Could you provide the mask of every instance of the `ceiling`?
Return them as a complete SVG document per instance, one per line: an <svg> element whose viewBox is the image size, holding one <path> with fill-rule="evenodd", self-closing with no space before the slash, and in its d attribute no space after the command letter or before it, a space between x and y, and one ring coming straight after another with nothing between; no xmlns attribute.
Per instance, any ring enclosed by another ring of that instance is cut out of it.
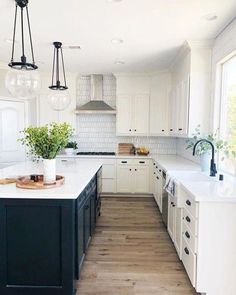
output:
<svg viewBox="0 0 236 295"><path fill-rule="evenodd" d="M60 41L67 45L81 45L81 50L64 49L64 56L67 70L82 73L104 73L128 71L152 71L166 69L172 62L180 47L186 39L198 39L215 38L220 31L235 17L236 5L236 0L125 0L121 1L101 0L53 0L47 1L29 0L29 7L36 61L42 70L50 70L52 62L52 49L51 42ZM0 61L6 63L10 60L11 44L4 40L12 38L14 7L14 0L0 0ZM208 21L202 16L212 14L218 16L216 20ZM119 38L125 41L121 44L114 44L110 41L115 38ZM115 61L124 61L126 64L118 65L114 64ZM18 34L17 39L21 41ZM20 48L18 43L16 49Z"/></svg>

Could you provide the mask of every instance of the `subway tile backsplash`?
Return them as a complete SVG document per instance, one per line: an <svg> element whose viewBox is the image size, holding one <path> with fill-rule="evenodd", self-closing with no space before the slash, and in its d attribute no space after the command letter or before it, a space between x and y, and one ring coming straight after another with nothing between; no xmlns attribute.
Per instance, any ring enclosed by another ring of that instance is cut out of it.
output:
<svg viewBox="0 0 236 295"><path fill-rule="evenodd" d="M80 151L117 151L118 143L124 142L127 143L132 143L136 146L145 146L150 149L151 153L158 154L176 154L177 150L176 138L158 137L116 137L116 119L115 115L85 114L79 114L77 117L77 134L75 139L77 140ZM104 101L113 107L116 105L116 81L114 75L104 75L103 81ZM90 76L81 76L77 82L77 105L79 106L89 101L90 99Z"/></svg>

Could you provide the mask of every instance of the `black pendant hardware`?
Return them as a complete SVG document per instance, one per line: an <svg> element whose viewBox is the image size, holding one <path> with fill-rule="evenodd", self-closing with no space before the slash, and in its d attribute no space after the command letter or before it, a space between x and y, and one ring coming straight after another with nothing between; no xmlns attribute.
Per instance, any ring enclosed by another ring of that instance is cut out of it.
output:
<svg viewBox="0 0 236 295"><path fill-rule="evenodd" d="M53 66L52 75L52 85L48 87L52 90L67 90L68 88L66 82L65 70L63 53L62 50L62 43L60 42L55 42L53 43L54 47ZM61 63L63 72L64 84L64 85L61 84L60 77L60 54L61 56Z"/></svg>
<svg viewBox="0 0 236 295"><path fill-rule="evenodd" d="M9 67L20 70L22 69L25 70L35 70L38 68L36 64L35 65L33 46L29 16L28 7L28 0L15 0L16 4L15 13L14 24L13 35L13 39L12 52L11 61L8 65ZM15 43L16 29L17 23L18 7L20 10L21 32L21 40L22 54L19 62L14 60L15 47ZM24 31L24 8L26 11L26 18L29 34L30 43L30 47L32 59L32 63L28 63L27 60L25 53Z"/></svg>

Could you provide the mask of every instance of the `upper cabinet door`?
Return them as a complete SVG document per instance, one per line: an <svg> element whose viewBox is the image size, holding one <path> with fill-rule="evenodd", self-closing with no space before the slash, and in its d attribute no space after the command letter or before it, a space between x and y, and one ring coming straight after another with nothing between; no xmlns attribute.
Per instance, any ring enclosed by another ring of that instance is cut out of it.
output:
<svg viewBox="0 0 236 295"><path fill-rule="evenodd" d="M0 100L0 163L12 162L23 161L25 160L25 150L21 143L17 140L20 138L20 133L25 127L25 106L24 102L10 101Z"/></svg>
<svg viewBox="0 0 236 295"><path fill-rule="evenodd" d="M169 100L169 94L171 85L170 84L170 74L166 73L155 76L155 77L152 78L151 83L150 107L150 135L153 136L163 136L168 135L168 122L169 118L168 114Z"/></svg>
<svg viewBox="0 0 236 295"><path fill-rule="evenodd" d="M131 95L119 95L117 98L117 112L116 125L117 135L132 135L134 130L133 125L133 99Z"/></svg>
<svg viewBox="0 0 236 295"><path fill-rule="evenodd" d="M148 135L149 131L149 95L147 94L141 94L139 95L135 95L134 98L134 111L133 115L134 121L134 129L133 131L134 135Z"/></svg>
<svg viewBox="0 0 236 295"><path fill-rule="evenodd" d="M189 103L189 77L185 78L187 79L182 80L182 81L179 88L179 102L178 120L177 133L180 135L187 136L188 132L188 128L189 110L188 111Z"/></svg>
<svg viewBox="0 0 236 295"><path fill-rule="evenodd" d="M176 134L177 126L177 106L178 90L176 89L172 89L169 99L169 135L174 135Z"/></svg>

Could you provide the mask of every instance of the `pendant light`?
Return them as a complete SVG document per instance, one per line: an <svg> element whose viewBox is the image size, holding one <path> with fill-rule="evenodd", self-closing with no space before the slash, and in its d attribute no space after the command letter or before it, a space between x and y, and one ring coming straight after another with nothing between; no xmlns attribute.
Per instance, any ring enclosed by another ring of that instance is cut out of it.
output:
<svg viewBox="0 0 236 295"><path fill-rule="evenodd" d="M29 16L28 7L28 0L15 0L16 4L15 13L13 35L12 54L10 63L7 65L12 69L7 73L5 81L5 85L8 90L13 97L23 99L29 99L33 98L38 94L40 87L40 80L39 76L37 72L37 65L35 64L33 46ZM20 9L20 19L21 41L21 55L20 59L16 61L15 58L16 28L17 30L17 17ZM24 21L26 17L27 28L28 26L29 39L32 62L28 62L25 53L26 46L25 45L25 31Z"/></svg>
<svg viewBox="0 0 236 295"><path fill-rule="evenodd" d="M68 88L66 83L66 79L64 61L62 47L62 43L60 42L55 42L53 43L54 47L53 64L52 75L52 83L50 87L49 85L50 93L48 97L49 103L53 110L59 111L63 111L64 110L69 106L71 102L71 98L68 91ZM60 77L60 69L62 70L63 74L63 83L61 82ZM61 68L60 66L61 63Z"/></svg>

